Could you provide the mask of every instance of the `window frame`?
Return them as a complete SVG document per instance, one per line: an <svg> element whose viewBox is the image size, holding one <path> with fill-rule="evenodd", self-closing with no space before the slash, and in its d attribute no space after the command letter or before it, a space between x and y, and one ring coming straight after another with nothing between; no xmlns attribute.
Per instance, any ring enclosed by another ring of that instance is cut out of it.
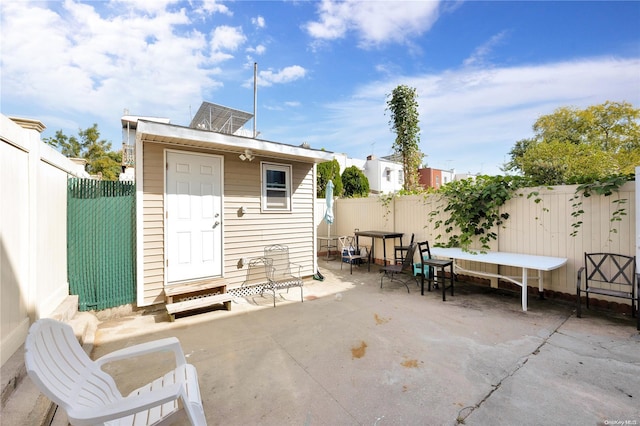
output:
<svg viewBox="0 0 640 426"><path fill-rule="evenodd" d="M289 164L284 164L269 162L261 162L261 211L270 213L275 212L275 213L290 212L292 211L292 166ZM268 171L276 171L285 173L285 188L268 188ZM268 191L280 191L284 192L284 206L278 206L270 205L268 201Z"/></svg>

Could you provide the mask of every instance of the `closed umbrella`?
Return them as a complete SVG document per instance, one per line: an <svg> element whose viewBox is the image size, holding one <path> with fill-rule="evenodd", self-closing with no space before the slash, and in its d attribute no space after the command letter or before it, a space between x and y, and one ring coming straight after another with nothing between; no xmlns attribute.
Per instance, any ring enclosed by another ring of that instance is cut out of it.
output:
<svg viewBox="0 0 640 426"><path fill-rule="evenodd" d="M333 191L334 185L330 179L327 184L326 191L326 205L327 209L325 214L324 219L328 226L328 238L330 238L330 227L334 220L333 205Z"/></svg>
<svg viewBox="0 0 640 426"><path fill-rule="evenodd" d="M330 229L332 224L334 220L333 207L333 191L334 185L330 179L327 184L326 191L326 212L323 219L328 225L327 255L328 260L331 246L331 234ZM324 276L323 276L318 269L313 278L320 281L324 280Z"/></svg>

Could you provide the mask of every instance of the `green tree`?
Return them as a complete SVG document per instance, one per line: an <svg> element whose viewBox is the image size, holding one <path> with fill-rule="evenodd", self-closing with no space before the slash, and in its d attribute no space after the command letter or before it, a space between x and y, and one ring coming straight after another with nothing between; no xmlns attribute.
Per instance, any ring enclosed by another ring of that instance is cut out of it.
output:
<svg viewBox="0 0 640 426"><path fill-rule="evenodd" d="M55 132L55 136L43 139L44 142L58 149L61 153L67 157L74 158L78 158L81 156L82 148L81 144L75 136L69 137L62 132L62 129Z"/></svg>
<svg viewBox="0 0 640 426"><path fill-rule="evenodd" d="M79 128L78 137L73 136L69 137L60 130L56 132L54 137L45 138L44 142L60 150L62 154L68 157L83 158L87 160L87 172L94 175L101 174L103 179L108 180L116 180L121 172L121 152L115 152L111 151L111 143L103 139L100 139L100 133L98 129L98 125L94 123L93 126L83 130Z"/></svg>
<svg viewBox="0 0 640 426"><path fill-rule="evenodd" d="M346 168L341 177L344 187L344 196L350 198L363 197L367 197L370 189L368 179L360 169L354 165L350 167Z"/></svg>
<svg viewBox="0 0 640 426"><path fill-rule="evenodd" d="M317 198L324 198L326 195L326 187L329 180L333 181L334 189L334 196L338 197L342 195L343 191L343 185L340 173L340 166L338 161L335 158L334 160L321 163L317 165Z"/></svg>
<svg viewBox="0 0 640 426"><path fill-rule="evenodd" d="M505 165L504 169L519 172L528 177L535 183L552 185L557 184L585 183L603 179L610 176L634 174L634 167L640 163L640 110L625 102L607 102L603 104L591 106L584 109L561 107L551 114L540 117L533 125L534 137L516 142L510 153L511 160Z"/></svg>
<svg viewBox="0 0 640 426"><path fill-rule="evenodd" d="M392 131L396 133L396 138L393 144L394 153L399 155L402 160L404 172L404 189L407 191L412 191L418 188L419 184L418 169L423 159L423 155L419 149L420 135L419 119L417 97L416 89L404 85L400 85L395 88L387 101L387 108L391 114L391 119L389 122Z"/></svg>

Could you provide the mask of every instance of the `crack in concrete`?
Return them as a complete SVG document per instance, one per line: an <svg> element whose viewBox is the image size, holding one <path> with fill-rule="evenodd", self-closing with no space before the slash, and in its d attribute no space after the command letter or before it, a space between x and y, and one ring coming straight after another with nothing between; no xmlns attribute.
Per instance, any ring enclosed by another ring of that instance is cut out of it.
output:
<svg viewBox="0 0 640 426"><path fill-rule="evenodd" d="M476 405L465 407L458 411L458 415L455 420L457 424L464 424L466 418L479 408L499 389L504 381L518 372L528 361L531 356L539 353L542 347L546 345L551 337L556 334L560 334L559 330L573 315L573 313L562 320L547 337L543 338L541 343L530 353L519 360L514 369L507 374L495 385L492 388ZM463 413L466 409L467 413Z"/></svg>

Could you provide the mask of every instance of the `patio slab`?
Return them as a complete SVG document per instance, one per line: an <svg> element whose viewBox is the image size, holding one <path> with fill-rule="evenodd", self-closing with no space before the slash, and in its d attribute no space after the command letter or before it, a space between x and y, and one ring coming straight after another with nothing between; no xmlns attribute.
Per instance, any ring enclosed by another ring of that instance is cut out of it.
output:
<svg viewBox="0 0 640 426"><path fill-rule="evenodd" d="M588 310L582 319L577 319L571 306L547 300L530 300L528 312L521 311L519 293L503 293L457 282L456 295L442 302L440 292L421 294L415 285L408 294L404 285L386 281L381 291L379 274L355 267L352 275L336 261L328 262L323 259L318 262L326 280L305 282L305 303L300 303L298 287L282 293L275 309L270 298L257 296L235 302L231 311L220 310L179 318L172 324L164 313L132 315L101 322L94 343L94 358L128 345L169 336L178 336L190 363L196 365L208 425L452 425L463 423L469 425L612 424L616 421L640 423L640 336L632 319L600 315ZM172 359L160 356L112 364L107 367L125 393L163 373Z"/></svg>

